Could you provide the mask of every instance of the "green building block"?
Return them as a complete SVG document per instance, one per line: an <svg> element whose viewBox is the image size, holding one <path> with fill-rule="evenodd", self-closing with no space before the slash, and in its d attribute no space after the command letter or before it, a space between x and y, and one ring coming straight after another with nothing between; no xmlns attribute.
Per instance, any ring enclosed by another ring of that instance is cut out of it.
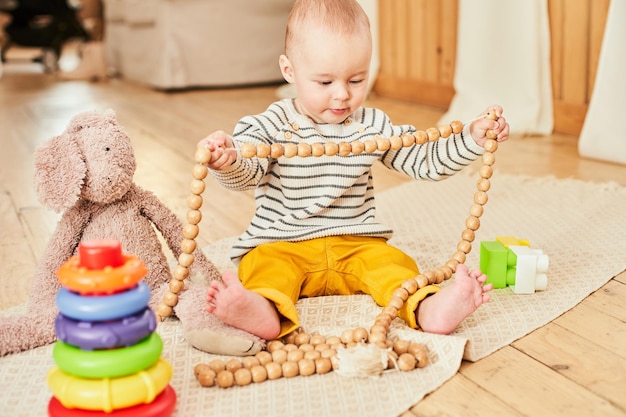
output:
<svg viewBox="0 0 626 417"><path fill-rule="evenodd" d="M499 241L482 241L480 247L480 269L487 277L486 283L492 283L495 288L505 288L509 285L513 285L515 281L515 272L514 267L517 261L516 255Z"/></svg>

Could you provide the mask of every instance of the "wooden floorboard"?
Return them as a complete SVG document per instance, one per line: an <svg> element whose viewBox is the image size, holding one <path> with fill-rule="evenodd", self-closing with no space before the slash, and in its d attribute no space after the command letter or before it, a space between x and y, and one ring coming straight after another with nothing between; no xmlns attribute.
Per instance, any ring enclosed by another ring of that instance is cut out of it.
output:
<svg viewBox="0 0 626 417"><path fill-rule="evenodd" d="M0 276L0 287L19 279L15 293L26 293L32 273L58 218L37 201L32 185L33 151L43 141L62 132L71 117L83 110L113 108L131 137L137 158L136 183L153 192L181 218L185 217L195 142L218 128L229 131L241 116L261 112L275 99L275 86L240 89L204 90L164 93L120 80L112 80L103 83L61 82L36 70L21 71L7 64L0 82L0 230L0 260L4 271ZM404 414L408 416L621 416L626 417L626 348L626 276L623 272L571 310L547 325L475 363L464 362L459 373ZM498 151L498 169L501 173L562 178L576 178L588 181L626 183L626 166L578 157L576 138L566 135L514 137ZM204 216L199 245L240 234L253 213L253 193L226 191L209 178L203 208ZM367 104L383 108L396 124L411 123L423 129L435 125L444 112L436 109L373 96ZM400 175L375 167L376 185L379 192L408 181ZM24 297L4 291L0 296L0 309L24 302Z"/></svg>

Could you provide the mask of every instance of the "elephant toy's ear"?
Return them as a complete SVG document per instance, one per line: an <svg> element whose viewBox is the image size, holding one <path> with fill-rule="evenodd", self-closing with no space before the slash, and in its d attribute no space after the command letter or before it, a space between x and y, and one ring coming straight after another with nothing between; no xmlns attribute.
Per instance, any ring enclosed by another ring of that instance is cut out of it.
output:
<svg viewBox="0 0 626 417"><path fill-rule="evenodd" d="M53 137L35 149L34 160L35 169L34 176L35 187L38 199L42 204L56 212L60 212L74 205L80 195L86 173L86 166L83 155L75 141L65 132L63 135Z"/></svg>

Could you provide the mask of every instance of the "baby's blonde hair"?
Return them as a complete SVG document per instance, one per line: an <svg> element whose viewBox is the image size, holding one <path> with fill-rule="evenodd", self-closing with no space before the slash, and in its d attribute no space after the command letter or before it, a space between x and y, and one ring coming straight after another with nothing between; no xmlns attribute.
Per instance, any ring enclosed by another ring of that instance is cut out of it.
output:
<svg viewBox="0 0 626 417"><path fill-rule="evenodd" d="M340 35L345 34L353 34L366 29L368 34L370 30L369 18L356 0L296 0L288 18L285 40L285 53L289 56L294 45L299 31L304 30L312 26L316 26L325 28L332 32Z"/></svg>

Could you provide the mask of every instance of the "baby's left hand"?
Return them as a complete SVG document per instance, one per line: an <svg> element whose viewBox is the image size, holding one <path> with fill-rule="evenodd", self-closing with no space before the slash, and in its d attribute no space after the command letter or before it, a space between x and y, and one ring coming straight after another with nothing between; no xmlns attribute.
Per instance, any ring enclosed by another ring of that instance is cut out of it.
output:
<svg viewBox="0 0 626 417"><path fill-rule="evenodd" d="M487 140L486 133L488 130L492 130L497 134L496 138L497 142L502 142L507 140L509 136L509 125L504 117L502 117L503 110L501 106L497 105L492 105L480 117L472 122L469 129L472 137L478 145L483 146ZM483 116L489 112L495 112L497 119L495 120L488 119Z"/></svg>

